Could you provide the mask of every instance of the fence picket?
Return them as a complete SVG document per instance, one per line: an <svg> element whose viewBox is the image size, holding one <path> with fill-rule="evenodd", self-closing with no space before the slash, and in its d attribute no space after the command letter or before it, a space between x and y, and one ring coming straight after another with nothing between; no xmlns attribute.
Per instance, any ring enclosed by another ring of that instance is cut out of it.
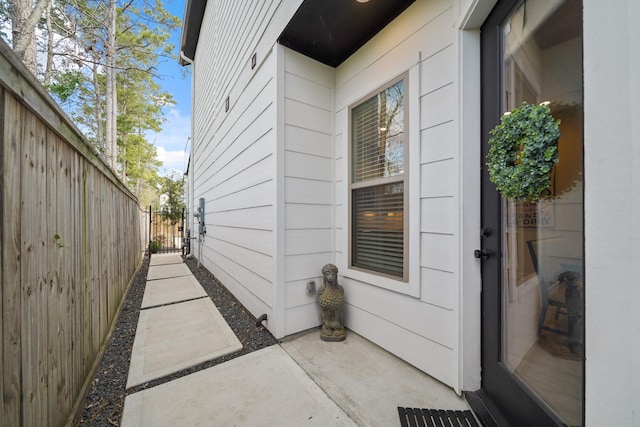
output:
<svg viewBox="0 0 640 427"><path fill-rule="evenodd" d="M2 349L3 417L0 421L0 425L15 426L22 426L22 368L21 350L22 344L21 315L21 289L22 283L21 270L21 217L20 186L8 184L20 182L23 140L22 135L22 110L17 102L6 90L2 90L2 125L3 141L1 161L3 174L2 197L2 217L0 223L2 230L2 260L2 323L3 343Z"/></svg>
<svg viewBox="0 0 640 427"><path fill-rule="evenodd" d="M0 41L0 275L2 282L0 293L0 425L21 427L42 425L58 427L70 421L82 397L130 281L140 265L144 248L145 231L141 226L146 219L135 197L107 166L4 43Z"/></svg>

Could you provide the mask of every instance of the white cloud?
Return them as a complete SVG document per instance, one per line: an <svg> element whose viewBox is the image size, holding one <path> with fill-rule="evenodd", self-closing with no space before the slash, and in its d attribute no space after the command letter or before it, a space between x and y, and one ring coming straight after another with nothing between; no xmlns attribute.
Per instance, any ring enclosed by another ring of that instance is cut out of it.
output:
<svg viewBox="0 0 640 427"><path fill-rule="evenodd" d="M160 174L167 175L174 170L185 172L188 155L185 151L190 134L190 116L183 116L179 110L175 108L171 108L165 114L167 120L163 125L163 130L158 133L149 133L146 135L148 140L156 147L159 160L164 163L160 168Z"/></svg>
<svg viewBox="0 0 640 427"><path fill-rule="evenodd" d="M174 171L179 171L183 173L185 172L186 164L186 160L188 156L183 150L177 150L167 151L164 147L160 146L156 146L158 158L163 164L160 168L161 175L167 175Z"/></svg>

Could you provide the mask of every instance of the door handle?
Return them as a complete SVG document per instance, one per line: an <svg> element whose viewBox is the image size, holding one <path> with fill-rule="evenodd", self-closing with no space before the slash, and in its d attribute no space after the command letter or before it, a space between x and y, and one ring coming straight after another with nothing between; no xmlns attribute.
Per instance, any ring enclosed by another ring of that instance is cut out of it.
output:
<svg viewBox="0 0 640 427"><path fill-rule="evenodd" d="M489 251L486 249L481 249L483 250L476 249L474 252L474 257L478 259L482 259L485 260L489 258L490 256Z"/></svg>

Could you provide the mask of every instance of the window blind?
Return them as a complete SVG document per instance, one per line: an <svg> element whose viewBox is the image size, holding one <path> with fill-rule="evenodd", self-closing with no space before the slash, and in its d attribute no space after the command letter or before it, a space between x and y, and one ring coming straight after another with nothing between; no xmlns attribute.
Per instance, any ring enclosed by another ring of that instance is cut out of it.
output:
<svg viewBox="0 0 640 427"><path fill-rule="evenodd" d="M353 191L352 207L353 211L353 232L352 247L353 265L358 267L396 276L403 277L404 253L404 203L403 182L385 185L357 189Z"/></svg>
<svg viewBox="0 0 640 427"><path fill-rule="evenodd" d="M355 183L378 178L401 175L404 171L404 146L403 123L404 119L403 104L403 81L400 81L352 109L352 169L353 173L352 180Z"/></svg>
<svg viewBox="0 0 640 427"><path fill-rule="evenodd" d="M398 277L404 277L405 246L404 177L404 82L400 80L351 109L352 180L351 185L352 232L351 247L351 264L356 267Z"/></svg>

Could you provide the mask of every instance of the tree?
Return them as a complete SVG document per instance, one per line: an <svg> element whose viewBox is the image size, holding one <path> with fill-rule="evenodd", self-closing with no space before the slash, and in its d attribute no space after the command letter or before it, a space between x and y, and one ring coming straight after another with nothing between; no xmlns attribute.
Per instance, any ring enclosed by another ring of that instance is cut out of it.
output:
<svg viewBox="0 0 640 427"><path fill-rule="evenodd" d="M127 184L134 194L141 200L146 189L150 187L155 188L160 179L158 173L158 169L161 163L157 158L156 148L151 144L141 135L132 134L127 136L125 145L126 149L123 153L128 160L125 160L127 169Z"/></svg>
<svg viewBox="0 0 640 427"><path fill-rule="evenodd" d="M169 176L163 177L161 181L161 194L166 195L166 201L161 208L162 216L174 225L181 220L183 209L185 208L184 199L184 182L183 175L179 172L175 171Z"/></svg>
<svg viewBox="0 0 640 427"><path fill-rule="evenodd" d="M179 27L180 20L167 12L159 0L12 0L0 0L0 25L0 36L8 36L1 31L10 23L14 26L24 25L16 17L14 10L32 1L36 4L30 17L38 16L40 31L32 31L33 39L40 34L38 48L47 55L39 78L72 118L114 171L121 173L122 178L139 197L152 193L159 182L157 153L154 146L146 140L145 135L149 131L159 132L164 122L163 108L175 103L171 95L161 90L156 71L160 58L175 56L173 44L169 43L170 31Z"/></svg>
<svg viewBox="0 0 640 427"><path fill-rule="evenodd" d="M105 148L106 146L105 154L107 162L113 170L116 170L117 152L117 111L116 66L117 62L116 53L117 49L116 42L117 17L116 4L117 0L108 0L109 4L108 10L107 25L106 58L105 64L106 84L106 114L105 123L106 131Z"/></svg>
<svg viewBox="0 0 640 427"><path fill-rule="evenodd" d="M14 0L12 4L11 16L12 26L12 36L13 50L35 77L37 75L36 31L37 26L49 4L50 0L36 0L35 3L31 0Z"/></svg>
<svg viewBox="0 0 640 427"><path fill-rule="evenodd" d="M119 156L122 178L126 181L128 165L132 159L127 153L128 149L126 142L126 136L135 133L141 135L148 131L159 132L165 120L162 108L176 104L170 93L162 91L160 85L153 79L157 58L150 57L147 53L148 49L154 45L158 50L164 45L169 34L164 34L147 27L139 25L141 32L124 32L119 35L119 44L127 51L127 55L121 55L118 62L119 73L116 80L117 86L117 108L119 112L117 124L117 134L118 148L123 154ZM154 18L163 21L168 18L161 14ZM134 22L124 19L128 27L134 26Z"/></svg>
<svg viewBox="0 0 640 427"><path fill-rule="evenodd" d="M119 84L118 108L121 113L118 118L118 139L123 180L127 183L137 197L140 198L145 187L154 186L159 182L158 168L161 164L157 159L157 153L155 148L144 136L147 131L159 132L165 119L162 113L162 107L174 103L173 98L168 94L161 92L154 81L148 78L147 73L134 72L132 78L124 79L124 75L120 76L124 81ZM160 95L161 102L155 98Z"/></svg>

